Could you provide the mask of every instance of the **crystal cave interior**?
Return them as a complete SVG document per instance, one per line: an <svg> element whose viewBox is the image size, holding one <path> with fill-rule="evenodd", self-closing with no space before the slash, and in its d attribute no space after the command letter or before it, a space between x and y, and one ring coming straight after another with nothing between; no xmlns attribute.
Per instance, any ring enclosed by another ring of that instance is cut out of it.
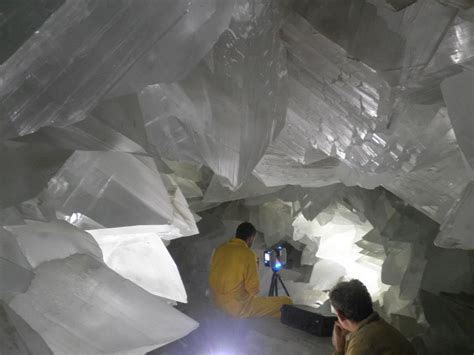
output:
<svg viewBox="0 0 474 355"><path fill-rule="evenodd" d="M282 242L288 250L288 267L280 272L295 303L323 308L328 307L328 292L338 281L356 278L366 284L378 313L409 339L419 354L472 354L474 350L474 1L461 0L0 0L0 354L26 354L331 354L332 342L285 326L274 319L225 320L213 307L207 280L212 250L232 237L239 222L250 221L259 232L253 250L260 256L265 249ZM272 272L260 264L261 294L267 293Z"/></svg>

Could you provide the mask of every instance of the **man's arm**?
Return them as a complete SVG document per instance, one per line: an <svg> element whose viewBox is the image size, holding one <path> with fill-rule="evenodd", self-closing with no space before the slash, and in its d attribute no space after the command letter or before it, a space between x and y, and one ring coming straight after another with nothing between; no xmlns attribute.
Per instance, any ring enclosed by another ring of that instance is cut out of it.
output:
<svg viewBox="0 0 474 355"><path fill-rule="evenodd" d="M334 325L332 338L332 342L335 349L335 351L332 355L344 355L345 353L346 341L346 337L348 333L345 329L342 328L342 327L337 320Z"/></svg>
<svg viewBox="0 0 474 355"><path fill-rule="evenodd" d="M246 290L250 296L254 296L260 292L260 287L259 276L257 266L257 262L255 254L252 252L247 259L246 272L244 283Z"/></svg>

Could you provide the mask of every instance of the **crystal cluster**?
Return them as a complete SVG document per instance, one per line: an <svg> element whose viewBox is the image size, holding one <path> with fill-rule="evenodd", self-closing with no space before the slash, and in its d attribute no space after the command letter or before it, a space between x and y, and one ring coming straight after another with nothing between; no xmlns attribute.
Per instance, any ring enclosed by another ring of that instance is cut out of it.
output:
<svg viewBox="0 0 474 355"><path fill-rule="evenodd" d="M328 309L328 290L341 280L359 277L367 286L381 315L405 333L423 353L472 353L473 266L474 154L474 6L470 0L187 0L136 1L48 0L37 2L20 0L0 9L0 289L0 353L29 354L143 354L185 336L199 326L189 315L201 321L196 306L209 304L207 277L213 249L230 238L241 221L252 221L259 233L254 248L257 254L278 243L287 246L290 263L280 272L295 302ZM282 342L256 332L247 334L250 340L266 342L261 349L283 348ZM261 294L266 295L272 272L260 262Z"/></svg>

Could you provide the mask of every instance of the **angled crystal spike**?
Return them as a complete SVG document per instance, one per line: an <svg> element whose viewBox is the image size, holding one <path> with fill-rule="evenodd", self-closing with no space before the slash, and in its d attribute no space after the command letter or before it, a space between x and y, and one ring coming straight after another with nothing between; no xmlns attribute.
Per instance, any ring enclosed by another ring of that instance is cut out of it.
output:
<svg viewBox="0 0 474 355"><path fill-rule="evenodd" d="M187 303L187 298L186 291L183 284L177 267L158 233L154 232L147 232L137 233L129 232L125 229L117 228L113 229L88 230L96 241L102 251L105 264L120 275L141 287L150 293L169 300Z"/></svg>
<svg viewBox="0 0 474 355"><path fill-rule="evenodd" d="M45 125L64 126L82 120L113 85L135 62L145 52L163 37L167 32L172 30L186 12L189 2L182 0L166 0L157 2L120 0L108 3L84 0L66 1L0 68L0 114L2 118L0 128L0 138L11 137L32 133Z"/></svg>
<svg viewBox="0 0 474 355"><path fill-rule="evenodd" d="M232 16L235 0L195 0L190 2L189 8L174 26L172 30L168 31L157 43L148 50L142 56L107 94L110 97L139 92L148 85L159 83L168 83L182 80L201 60L210 51L221 35L228 27Z"/></svg>
<svg viewBox="0 0 474 355"><path fill-rule="evenodd" d="M285 52L278 35L278 26L281 16L275 3L265 0L244 1L248 6L237 6L229 28L221 36L208 57L183 80L177 83L153 85L146 88L143 94L150 98L142 101L150 143L160 145L164 144L152 139L163 134L155 131L162 131L161 124L174 115L175 132L186 140L186 147L195 147L203 161L220 177L222 184L234 189L238 188L249 176L271 142L282 128L285 119L287 98L286 81Z"/></svg>
<svg viewBox="0 0 474 355"><path fill-rule="evenodd" d="M49 200L56 209L59 216L65 217L80 213L106 228L132 226L169 225L175 230L174 236L191 235L197 233L194 219L182 194L177 185L164 175L159 174L152 158L138 157L129 154L116 152L94 152L76 151L66 163L50 181L47 189L44 193L44 199Z"/></svg>

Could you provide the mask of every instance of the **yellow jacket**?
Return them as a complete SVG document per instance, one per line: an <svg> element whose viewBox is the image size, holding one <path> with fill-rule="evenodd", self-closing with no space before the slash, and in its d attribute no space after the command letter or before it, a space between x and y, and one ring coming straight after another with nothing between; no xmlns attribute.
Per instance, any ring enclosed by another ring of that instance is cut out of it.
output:
<svg viewBox="0 0 474 355"><path fill-rule="evenodd" d="M245 241L237 238L234 238L217 248L212 258L211 266L211 270L209 278L209 283L214 294L215 302L230 313L238 316L244 305L248 303L259 291L259 279L256 254L249 248Z"/></svg>

